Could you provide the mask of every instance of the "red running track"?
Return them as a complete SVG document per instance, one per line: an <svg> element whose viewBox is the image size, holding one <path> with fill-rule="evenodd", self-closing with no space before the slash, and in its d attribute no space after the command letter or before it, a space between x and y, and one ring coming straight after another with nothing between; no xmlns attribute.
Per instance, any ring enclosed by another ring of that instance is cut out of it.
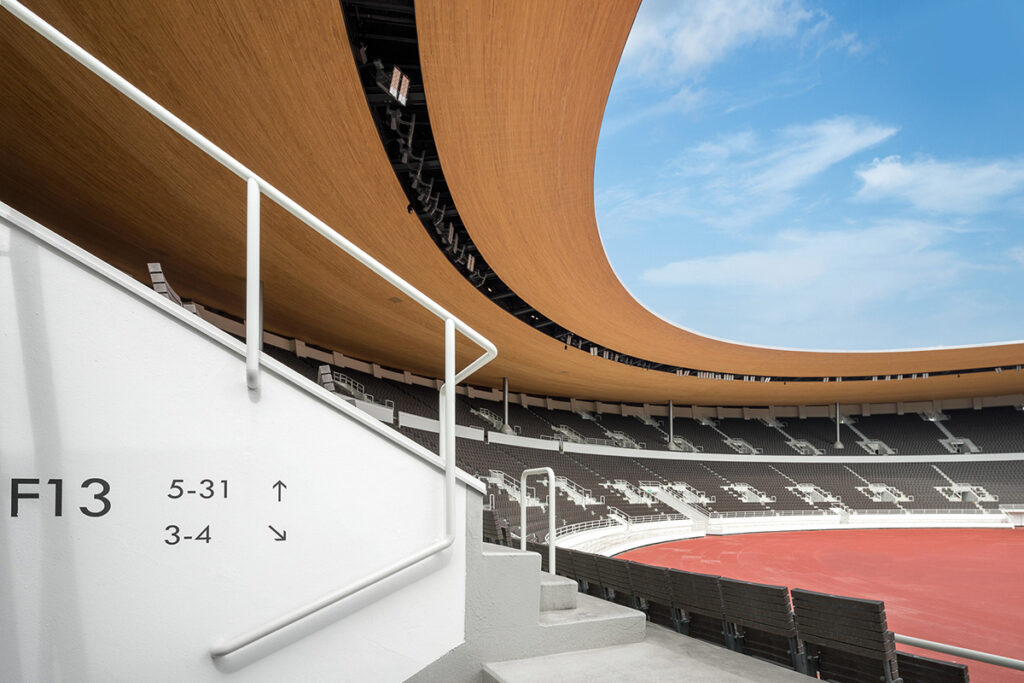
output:
<svg viewBox="0 0 1024 683"><path fill-rule="evenodd" d="M621 554L620 558L666 567L708 573L745 580L862 598L885 600L889 629L902 634L1024 660L1024 530L998 529L925 529L921 530L838 530L760 533L690 539L641 548ZM900 650L968 663L972 683L999 682L1024 683L1024 673L899 645Z"/></svg>

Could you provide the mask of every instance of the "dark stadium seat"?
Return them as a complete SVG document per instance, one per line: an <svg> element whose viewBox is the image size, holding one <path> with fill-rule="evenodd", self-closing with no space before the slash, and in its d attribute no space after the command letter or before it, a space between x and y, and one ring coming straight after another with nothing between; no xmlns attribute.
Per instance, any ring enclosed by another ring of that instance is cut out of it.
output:
<svg viewBox="0 0 1024 683"><path fill-rule="evenodd" d="M611 599L616 602L633 607L637 606L631 582L629 561L616 559L595 555L595 559L601 584L604 590L606 599Z"/></svg>
<svg viewBox="0 0 1024 683"><path fill-rule="evenodd" d="M729 634L725 626L719 576L669 569L668 573L677 630L681 633L720 644L729 645Z"/></svg>
<svg viewBox="0 0 1024 683"><path fill-rule="evenodd" d="M526 544L526 550L539 553L541 557L541 570L545 572L549 572L549 564L548 547L547 545L529 541ZM556 566L558 563L560 558L556 557Z"/></svg>
<svg viewBox="0 0 1024 683"><path fill-rule="evenodd" d="M653 622L665 626L675 628L676 624L672 598L667 569L648 565L636 562L629 562L629 569L634 598L639 602L639 608L646 612L648 619Z"/></svg>
<svg viewBox="0 0 1024 683"><path fill-rule="evenodd" d="M576 576L577 581L581 582L581 591L601 597L605 597L605 592L601 585L600 575L598 571L597 556L592 554L579 551L571 551L572 561Z"/></svg>
<svg viewBox="0 0 1024 683"><path fill-rule="evenodd" d="M579 581L574 565L573 558L573 551L568 549L556 546L555 552L556 558L556 574L562 576Z"/></svg>
<svg viewBox="0 0 1024 683"><path fill-rule="evenodd" d="M785 666L791 666L797 671L806 672L806 662L798 643L797 632L787 587L754 583L721 577L719 582L721 591L724 617L730 630L734 650Z"/></svg>
<svg viewBox="0 0 1024 683"><path fill-rule="evenodd" d="M501 545L509 545L508 528L497 523L495 514L493 510L483 510L483 540L486 542Z"/></svg>
<svg viewBox="0 0 1024 683"><path fill-rule="evenodd" d="M887 627L883 601L856 599L792 588L791 593L799 640L803 643L811 675L817 672L821 679L845 683L857 683L864 681L900 682L894 635Z"/></svg>
<svg viewBox="0 0 1024 683"><path fill-rule="evenodd" d="M897 660L900 674L904 683L969 683L969 674L967 665L944 661L907 653L897 652Z"/></svg>

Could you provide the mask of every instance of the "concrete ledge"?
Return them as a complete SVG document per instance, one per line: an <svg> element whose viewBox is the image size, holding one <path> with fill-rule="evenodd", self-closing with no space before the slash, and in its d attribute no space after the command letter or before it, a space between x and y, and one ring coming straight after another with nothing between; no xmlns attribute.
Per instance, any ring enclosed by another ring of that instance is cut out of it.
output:
<svg viewBox="0 0 1024 683"><path fill-rule="evenodd" d="M541 571L540 576L540 612L575 609L578 605L578 584L575 580Z"/></svg>
<svg viewBox="0 0 1024 683"><path fill-rule="evenodd" d="M541 637L548 642L572 642L574 649L586 649L638 642L645 638L646 617L642 612L584 594L577 594L578 607L572 609L541 612L539 619Z"/></svg>

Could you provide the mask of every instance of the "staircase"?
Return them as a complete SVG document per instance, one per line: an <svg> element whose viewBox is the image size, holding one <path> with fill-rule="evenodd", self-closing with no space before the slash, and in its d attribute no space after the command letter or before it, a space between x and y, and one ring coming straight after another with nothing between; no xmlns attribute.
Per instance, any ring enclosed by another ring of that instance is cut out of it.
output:
<svg viewBox="0 0 1024 683"><path fill-rule="evenodd" d="M708 511L690 503L683 499L682 494L664 485L656 487L651 487L650 491L653 496L666 505L680 513L685 515L692 520L694 531L705 533L709 516Z"/></svg>
<svg viewBox="0 0 1024 683"><path fill-rule="evenodd" d="M540 556L536 553L481 542L481 529L470 529L467 541L465 642L409 679L416 682L457 682L481 681L481 669L508 660L624 645L643 641L646 634L646 619L642 612L578 592L577 583L573 580L540 571Z"/></svg>

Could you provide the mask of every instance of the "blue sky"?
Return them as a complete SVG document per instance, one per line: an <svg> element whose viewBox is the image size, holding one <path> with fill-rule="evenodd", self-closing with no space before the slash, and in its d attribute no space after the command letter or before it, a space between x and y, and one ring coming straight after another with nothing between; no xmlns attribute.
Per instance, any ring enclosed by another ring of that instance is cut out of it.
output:
<svg viewBox="0 0 1024 683"><path fill-rule="evenodd" d="M716 337L761 345L822 349L878 349L960 345L1024 339L1024 39L1024 2L828 2L768 0L643 1L620 64L603 122L595 173L595 200L601 236L613 267L627 288L648 308L683 327Z"/></svg>

